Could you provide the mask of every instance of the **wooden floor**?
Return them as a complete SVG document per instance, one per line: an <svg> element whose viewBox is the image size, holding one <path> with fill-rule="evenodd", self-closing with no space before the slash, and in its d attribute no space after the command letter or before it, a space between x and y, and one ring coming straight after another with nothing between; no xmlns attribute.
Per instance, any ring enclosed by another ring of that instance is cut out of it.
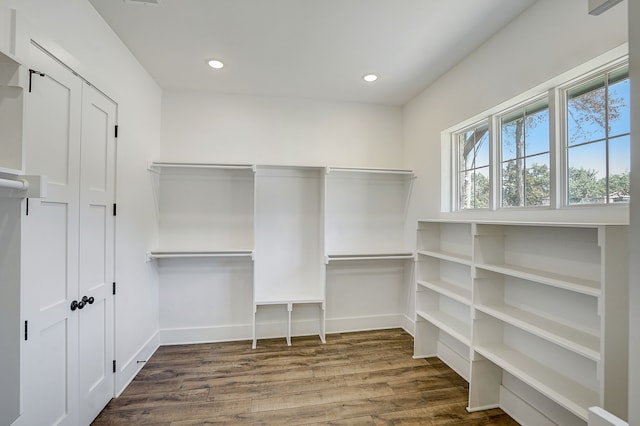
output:
<svg viewBox="0 0 640 426"><path fill-rule="evenodd" d="M467 383L436 358L413 360L413 338L402 330L389 330L328 335L324 346L317 337L294 338L291 347L287 347L284 339L259 340L257 349L251 350L251 341L161 347L119 398L112 400L95 421L93 425L169 425L173 426L219 424L235 425L244 424L285 425L312 424L360 425L518 425L499 409L470 413L465 410L467 399Z"/></svg>

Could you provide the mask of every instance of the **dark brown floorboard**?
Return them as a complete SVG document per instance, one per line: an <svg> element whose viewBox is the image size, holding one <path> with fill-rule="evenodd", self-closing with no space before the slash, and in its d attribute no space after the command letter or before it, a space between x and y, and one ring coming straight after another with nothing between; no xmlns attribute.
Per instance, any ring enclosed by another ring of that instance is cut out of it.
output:
<svg viewBox="0 0 640 426"><path fill-rule="evenodd" d="M317 337L295 337L290 348L283 339L260 339L257 349L252 350L250 341L160 347L134 380L119 398L113 399L93 423L97 425L152 425L175 426L227 424L274 425L453 425L477 426L518 424L499 409L470 413L466 411L468 384L437 358L413 359L413 338L402 329L386 330L328 335L324 346Z"/></svg>

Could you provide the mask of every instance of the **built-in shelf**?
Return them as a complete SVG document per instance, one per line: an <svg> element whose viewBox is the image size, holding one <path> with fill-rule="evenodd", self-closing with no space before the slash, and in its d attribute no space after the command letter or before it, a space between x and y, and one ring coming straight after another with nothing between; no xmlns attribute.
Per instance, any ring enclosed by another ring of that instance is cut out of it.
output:
<svg viewBox="0 0 640 426"><path fill-rule="evenodd" d="M523 404L545 395L544 403L536 403L535 409L554 421L565 422L561 418L572 418L569 423L579 424L586 420L589 406L600 406L622 417L627 410L627 350L628 316L626 296L628 292L628 267L626 258L618 254L627 250L627 227L621 224L538 223L444 220L418 221L416 253L416 283L415 306L417 317L414 356L437 356L453 367L460 369L465 357L450 356L446 348L452 337L470 346L472 357L468 360L469 382L469 411L501 406L503 388L517 396Z"/></svg>
<svg viewBox="0 0 640 426"><path fill-rule="evenodd" d="M161 169L178 168L205 169L236 170L251 170L255 171L256 165L238 164L226 164L204 163L192 163L170 162L150 162L148 165L148 169L152 171L156 171Z"/></svg>
<svg viewBox="0 0 640 426"><path fill-rule="evenodd" d="M598 280L591 280L530 268L519 266L503 264L490 264L482 263L474 265L478 268L532 281L551 286L569 290L579 293L597 297L601 294L600 283Z"/></svg>
<svg viewBox="0 0 640 426"><path fill-rule="evenodd" d="M454 284L441 280L422 280L418 279L416 282L418 287L419 292L421 287L427 288L470 307L471 303L471 291Z"/></svg>
<svg viewBox="0 0 640 426"><path fill-rule="evenodd" d="M427 256L461 264L470 266L472 262L472 257L460 254L442 251L428 250L420 250L416 252L419 255Z"/></svg>
<svg viewBox="0 0 640 426"><path fill-rule="evenodd" d="M442 311L438 310L419 310L415 313L423 319L429 322L467 346L471 346L471 338L469 325L461 321L457 318Z"/></svg>
<svg viewBox="0 0 640 426"><path fill-rule="evenodd" d="M314 300L310 299L308 300L272 300L254 301L254 318L253 329L252 348L256 350L258 338L256 328L256 317L259 307L272 306L285 306L288 314L287 329L285 337L288 346L291 346L292 328L292 314L297 304L298 305L317 305L318 309L319 309L318 332L319 337L322 343L326 343L325 324L325 299L318 299Z"/></svg>
<svg viewBox="0 0 640 426"><path fill-rule="evenodd" d="M20 69L22 65L13 55L0 51L0 167L0 173L12 175L19 175L23 173L24 169L23 125L24 107L24 90L20 83Z"/></svg>
<svg viewBox="0 0 640 426"><path fill-rule="evenodd" d="M401 277L398 281L408 279L407 271L415 255L413 250L406 247L404 233L406 216L414 175L411 170L283 165L229 164L171 161L151 161L147 164L153 187L159 225L159 236L156 248L147 253L147 261L167 259L156 264L161 278L176 282L174 275L184 276L184 288L194 291L210 291L211 285L233 287L232 279L252 283L251 293L243 289L248 306L253 305L253 324L254 346L257 339L256 332L273 337L284 333L281 327L286 307L290 329L293 311L295 333L307 333L316 320L313 304L321 307L318 329L324 342L327 269L332 274L330 279L347 279L351 283L370 286L369 276L383 269ZM240 258L248 261L188 261L209 258ZM388 286L392 292L400 291L393 280ZM181 325L181 319L171 315L171 320ZM286 333L289 344L291 336L290 330ZM187 337L197 332L188 330Z"/></svg>
<svg viewBox="0 0 640 426"><path fill-rule="evenodd" d="M158 259L181 258L206 258L229 257L246 257L253 258L253 250L244 250L239 250L156 250L150 251L147 255L148 259Z"/></svg>
<svg viewBox="0 0 640 426"><path fill-rule="evenodd" d="M326 172L329 173L334 172L373 173L383 174L402 175L413 177L414 173L412 170L394 169L363 168L357 168L335 167L327 167Z"/></svg>
<svg viewBox="0 0 640 426"><path fill-rule="evenodd" d="M599 398L598 394L565 376L558 371L550 368L529 357L502 344L475 346L473 350L522 381L559 404L583 420L587 421L588 407L599 405Z"/></svg>
<svg viewBox="0 0 640 426"><path fill-rule="evenodd" d="M521 329L551 342L594 361L600 361L600 338L597 336L560 323L544 317L507 305L475 305L476 309Z"/></svg>
<svg viewBox="0 0 640 426"><path fill-rule="evenodd" d="M413 253L407 252L402 253L396 253L374 254L329 254L327 257L327 262L340 261L365 260L400 260L413 259L414 257Z"/></svg>

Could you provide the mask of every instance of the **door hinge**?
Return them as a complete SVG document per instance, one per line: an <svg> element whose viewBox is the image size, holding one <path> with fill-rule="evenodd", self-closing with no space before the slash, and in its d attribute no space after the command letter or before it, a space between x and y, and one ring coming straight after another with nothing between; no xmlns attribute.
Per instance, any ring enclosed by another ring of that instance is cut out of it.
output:
<svg viewBox="0 0 640 426"><path fill-rule="evenodd" d="M25 320L24 329L24 340L27 341L28 339L28 322L29 321Z"/></svg>
<svg viewBox="0 0 640 426"><path fill-rule="evenodd" d="M116 282L113 282L112 285L112 295L116 295Z"/></svg>
<svg viewBox="0 0 640 426"><path fill-rule="evenodd" d="M26 198L26 203L25 214L28 215L29 215L29 198Z"/></svg>
<svg viewBox="0 0 640 426"><path fill-rule="evenodd" d="M118 138L118 134L119 126L117 125L115 125L115 138Z"/></svg>
<svg viewBox="0 0 640 426"><path fill-rule="evenodd" d="M33 74L36 74L42 77L45 77L45 74L39 71L33 69L29 69L29 93L33 92L32 91L32 78Z"/></svg>
<svg viewBox="0 0 640 426"><path fill-rule="evenodd" d="M113 369L112 367L112 372L115 373L116 373L116 360L113 360L112 363Z"/></svg>
<svg viewBox="0 0 640 426"><path fill-rule="evenodd" d="M117 210L117 205L115 202L113 205L113 216L116 216Z"/></svg>

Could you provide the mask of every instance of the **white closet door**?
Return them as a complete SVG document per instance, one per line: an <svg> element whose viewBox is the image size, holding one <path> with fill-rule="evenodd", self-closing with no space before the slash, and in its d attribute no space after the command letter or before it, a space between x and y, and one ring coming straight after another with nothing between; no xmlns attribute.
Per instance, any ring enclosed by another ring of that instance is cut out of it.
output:
<svg viewBox="0 0 640 426"><path fill-rule="evenodd" d="M37 48L32 45L30 66L45 73L44 77L33 75L32 92L26 94L26 112L25 129L27 173L47 176L49 184L47 199L29 199L29 213L24 217L23 240L23 318L28 321L28 340L24 341L22 364L24 415L20 420L23 425L74 425L78 423L78 310L70 310L71 302L77 298L78 284L79 163L80 151L81 81L70 72Z"/></svg>
<svg viewBox="0 0 640 426"><path fill-rule="evenodd" d="M80 183L80 239L79 262L79 301L85 298L89 301L79 313L79 336L80 424L89 424L114 395L114 383L112 367L114 338L113 333L113 307L112 286L114 271L114 218L112 210L115 197L115 159L116 141L114 132L116 119L116 105L93 87L85 83L83 87Z"/></svg>

